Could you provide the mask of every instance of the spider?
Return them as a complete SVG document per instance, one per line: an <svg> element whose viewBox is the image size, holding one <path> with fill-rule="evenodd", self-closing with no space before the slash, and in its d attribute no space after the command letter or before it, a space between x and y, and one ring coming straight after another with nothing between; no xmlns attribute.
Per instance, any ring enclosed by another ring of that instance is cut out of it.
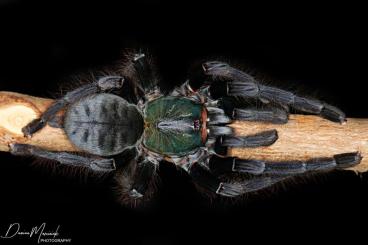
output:
<svg viewBox="0 0 368 245"><path fill-rule="evenodd" d="M147 194L160 162L163 160L171 162L185 170L191 177L195 184L207 191L222 196L233 197L266 188L291 176L308 172L350 167L361 162L360 153L353 152L302 161L269 162L257 159L242 159L226 156L227 147L250 147L269 146L278 139L277 130L272 130L246 136L236 136L229 124L235 120L267 122L278 124L288 123L289 108L306 113L315 114L337 123L342 123L346 121L344 113L335 107L315 99L301 97L291 92L259 83L254 77L223 62L215 61L205 62L190 71L187 81L166 96L161 92L152 65L144 53L133 53L124 68L118 71L118 75L106 75L67 93L61 98L57 100L38 118L32 121L22 129L24 135L30 137L46 125L63 128L68 138L84 155L73 152L53 152L27 144L11 144L11 153L18 155L32 155L57 161L63 165L82 166L98 172L116 171L118 163L116 156L130 150L134 152L133 167L122 175L125 194L129 200L139 200ZM221 176L226 175L244 175L250 177L238 182L235 177L225 182ZM254 100L266 104L263 108L248 106L248 102ZM65 109L64 117L60 119L57 113Z"/></svg>

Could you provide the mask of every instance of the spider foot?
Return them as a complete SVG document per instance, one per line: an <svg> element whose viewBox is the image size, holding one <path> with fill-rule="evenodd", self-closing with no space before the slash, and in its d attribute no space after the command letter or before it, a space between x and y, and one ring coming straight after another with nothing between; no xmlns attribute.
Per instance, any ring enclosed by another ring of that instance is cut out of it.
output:
<svg viewBox="0 0 368 245"><path fill-rule="evenodd" d="M334 155L334 159L336 163L337 166L335 167L340 168L346 168L351 167L360 163L362 159L362 157L360 153L359 152L355 152L353 153L346 153Z"/></svg>
<svg viewBox="0 0 368 245"><path fill-rule="evenodd" d="M336 107L327 104L323 104L323 108L320 113L320 115L324 118L329 120L335 122L343 123L346 122L346 118L345 113Z"/></svg>
<svg viewBox="0 0 368 245"><path fill-rule="evenodd" d="M144 195L140 193L135 189L131 189L133 190L129 191L129 197L131 197L133 199L139 199L143 197Z"/></svg>
<svg viewBox="0 0 368 245"><path fill-rule="evenodd" d="M33 134L41 129L45 126L45 121L40 118L36 119L35 119L28 124L24 127L23 126L22 131L25 137L31 137L32 135Z"/></svg>
<svg viewBox="0 0 368 245"><path fill-rule="evenodd" d="M33 151L32 152L32 147L29 146L31 145L23 144L9 144L10 153L14 155L21 155L19 156L31 155Z"/></svg>

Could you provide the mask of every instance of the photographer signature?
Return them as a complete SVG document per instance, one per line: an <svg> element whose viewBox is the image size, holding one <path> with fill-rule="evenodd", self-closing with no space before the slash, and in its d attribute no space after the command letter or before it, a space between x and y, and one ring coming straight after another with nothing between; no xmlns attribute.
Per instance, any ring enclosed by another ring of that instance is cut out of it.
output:
<svg viewBox="0 0 368 245"><path fill-rule="evenodd" d="M21 236L30 237L28 238L36 237L38 243L56 240L56 237L59 236L59 231L60 225L56 225L58 226L53 230L46 230L46 226L47 224L45 222L40 225L31 227L29 230L21 229L21 224L19 223L14 223L10 224L5 234L1 234L0 237L2 239L9 239L13 238L17 236ZM67 240L69 239L64 239Z"/></svg>

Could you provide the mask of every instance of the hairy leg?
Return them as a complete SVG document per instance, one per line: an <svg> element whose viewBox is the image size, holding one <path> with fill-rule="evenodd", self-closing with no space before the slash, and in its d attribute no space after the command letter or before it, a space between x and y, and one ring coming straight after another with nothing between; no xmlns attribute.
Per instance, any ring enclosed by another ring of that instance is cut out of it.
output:
<svg viewBox="0 0 368 245"><path fill-rule="evenodd" d="M229 135L221 136L219 140L220 140L220 144L225 147L251 147L268 146L273 144L278 138L277 131L275 130L271 130L269 131L261 132L257 134L246 136L239 136Z"/></svg>
<svg viewBox="0 0 368 245"><path fill-rule="evenodd" d="M335 169L346 168L359 164L362 158L359 153L344 153L335 155L329 158L317 158L306 161L284 162L268 162L260 160L256 160L252 159L248 160L229 157L222 157L212 156L208 164L200 163L196 163L191 166L188 171L194 182L203 188L222 196L233 197L247 193L263 189L288 178L307 172L318 171L323 171ZM231 173L239 173L248 174L246 180L230 182L222 182L217 176Z"/></svg>
<svg viewBox="0 0 368 245"><path fill-rule="evenodd" d="M142 198L145 194L149 186L152 181L153 177L156 173L156 165L145 158L142 162L138 162L133 182L131 189L129 193L130 197L135 199L140 198Z"/></svg>
<svg viewBox="0 0 368 245"><path fill-rule="evenodd" d="M290 176L258 176L251 179L245 180L241 182L236 182L228 183L220 181L218 178L202 166L199 164L194 164L190 169L189 173L195 183L201 187L207 190L222 196L229 197L235 197L246 193L251 192L257 191L268 187L289 177Z"/></svg>
<svg viewBox="0 0 368 245"><path fill-rule="evenodd" d="M122 96L125 98L130 98L132 102L137 103L141 100L144 102L150 99L149 96L160 93L158 85L158 80L155 75L155 70L153 65L146 53L140 52L130 52L126 55L127 57L126 61L122 65L120 72L125 75L129 84L129 88L122 92Z"/></svg>
<svg viewBox="0 0 368 245"><path fill-rule="evenodd" d="M115 170L116 169L115 162L113 158L103 158L95 156L82 156L67 152L54 152L48 151L32 145L24 144L10 144L10 152L15 155L28 156L35 156L57 161L62 164L73 166L80 166L89 168L95 171L103 171L103 172Z"/></svg>
<svg viewBox="0 0 368 245"><path fill-rule="evenodd" d="M209 163L210 170L217 175L227 173L247 173L257 175L263 174L282 175L288 175L299 174L311 171L316 171L338 169L351 167L357 164L359 164L362 158L360 154L356 152L351 153L337 154L331 157L319 158L314 158L304 161L267 162L267 161L252 159L242 159L230 157L223 158L219 157L212 157Z"/></svg>
<svg viewBox="0 0 368 245"><path fill-rule="evenodd" d="M228 96L242 97L247 98L258 99L264 103L273 102L286 107L290 107L300 111L318 115L332 121L341 123L345 121L345 115L342 111L335 107L318 100L301 97L290 92L277 88L260 84L250 75L242 71L236 69L223 62L211 61L213 62L207 62L202 65L203 72L208 78L209 94L217 97ZM220 82L214 82L217 80L223 80Z"/></svg>
<svg viewBox="0 0 368 245"><path fill-rule="evenodd" d="M284 110L277 108L267 108L263 109L251 108L244 109L236 108L234 110L233 108L232 118L236 120L251 121L268 122L276 124L282 124L287 123L288 119L288 113Z"/></svg>

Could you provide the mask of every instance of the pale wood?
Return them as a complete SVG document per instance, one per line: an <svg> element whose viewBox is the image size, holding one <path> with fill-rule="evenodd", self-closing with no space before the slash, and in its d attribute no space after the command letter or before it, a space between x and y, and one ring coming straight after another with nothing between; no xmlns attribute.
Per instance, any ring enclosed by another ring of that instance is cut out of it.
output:
<svg viewBox="0 0 368 245"><path fill-rule="evenodd" d="M290 160L294 159L301 160L317 157L322 157L331 156L339 153L360 151L363 157L362 163L351 169L358 172L363 172L368 171L368 119L357 119L349 118L346 124L342 124L334 123L316 116L295 115L291 115L288 123L283 125L277 125L265 123L253 122L235 122L231 125L235 130L238 135L249 135L266 130L275 129L278 131L279 139L272 145L267 147L249 148L234 148L229 150L229 155L244 158L254 158L272 161L279 160ZM33 135L30 139L23 137L21 132L21 128L33 119L38 117L53 101L50 99L39 98L12 92L0 92L0 151L9 151L8 145L15 142L32 144L54 151L78 151L67 138L63 130L52 128L48 126Z"/></svg>
<svg viewBox="0 0 368 245"><path fill-rule="evenodd" d="M277 141L272 145L267 147L247 148L233 148L229 150L229 155L241 158L252 158L268 160L303 160L318 157L325 157L346 152L360 152L363 157L362 162L351 170L362 172L368 171L368 119L361 119L349 118L345 124L334 123L316 116L298 115L290 115L288 124L276 125L267 123L251 122L242 122L238 121L232 124L237 135L248 135L267 130L276 129L279 137Z"/></svg>
<svg viewBox="0 0 368 245"><path fill-rule="evenodd" d="M0 92L0 151L9 151L9 144L13 142L30 144L42 147L49 150L60 151L75 151L77 150L69 141L63 130L54 128L47 126L45 128L34 134L32 138L27 138L23 136L21 130L27 123L36 118L54 101L50 99L39 98L22 94L10 92Z"/></svg>

